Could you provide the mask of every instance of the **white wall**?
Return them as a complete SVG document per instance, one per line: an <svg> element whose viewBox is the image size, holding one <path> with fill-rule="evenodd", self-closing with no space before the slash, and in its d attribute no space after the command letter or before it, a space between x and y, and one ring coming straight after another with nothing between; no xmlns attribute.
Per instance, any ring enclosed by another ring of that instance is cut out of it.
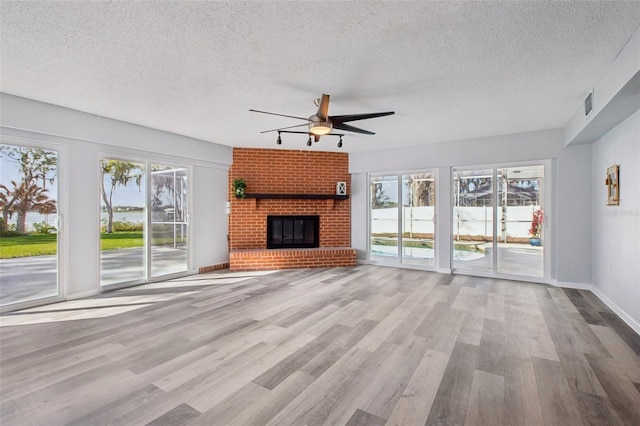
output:
<svg viewBox="0 0 640 426"><path fill-rule="evenodd" d="M552 160L551 176L545 176L551 183L552 197L555 201L551 207L546 206L547 228L546 233L557 236L545 245L552 255L551 280L582 286L590 284L591 241L590 237L585 238L585 231L591 228L590 206L591 200L590 176L591 162L590 150L588 146L565 147L563 129L541 131L416 146L350 154L350 172L354 174L352 178L352 216L361 218L352 222L352 245L358 249L359 259L365 259L368 234L366 215L368 188L366 180L367 173L411 171L438 167L437 219L438 270L444 272L450 269L451 209L451 199L450 168L457 166L506 164L514 162L523 162ZM576 209L587 210L585 215L575 214Z"/></svg>
<svg viewBox="0 0 640 426"><path fill-rule="evenodd" d="M367 193L369 186L366 173L357 173L351 172L351 192L350 196L351 210L351 245L356 251L358 260L367 258L368 241L367 224L369 218Z"/></svg>
<svg viewBox="0 0 640 426"><path fill-rule="evenodd" d="M350 172L378 173L392 171L415 170L445 166L470 166L480 164L491 164L506 163L514 161L541 160L559 155L564 148L562 129L540 131L498 136L411 146L365 152L350 153Z"/></svg>
<svg viewBox="0 0 640 426"><path fill-rule="evenodd" d="M226 213L228 168L232 160L232 149L228 147L89 114L48 104L0 93L0 135L7 141L33 141L53 144L61 149L61 164L68 164L68 170L61 170L59 182L61 188L68 188L68 197L61 206L65 215L64 245L68 248L68 254L62 261L69 269L65 280L67 297L74 298L97 293L99 289L99 243L98 226L99 186L98 161L101 155L114 155L168 162L190 166L193 174L192 197L192 252L191 273L200 267L228 261L227 238L227 217ZM62 191L61 198L67 197Z"/></svg>
<svg viewBox="0 0 640 426"><path fill-rule="evenodd" d="M553 200L557 208L557 214L555 222L555 242L557 249L552 268L557 270L556 278L560 285L569 286L585 287L591 285L591 249L592 239L589 230L592 226L590 209L592 192L590 184L591 178L591 147L587 145L577 145L568 147L559 153L556 163L556 195Z"/></svg>
<svg viewBox="0 0 640 426"><path fill-rule="evenodd" d="M227 216L228 170L212 167L194 166L192 187L194 195L199 198L193 208L192 226L195 231L192 237L194 244L192 255L193 264L198 267L227 262L229 257L228 244L228 220Z"/></svg>
<svg viewBox="0 0 640 426"><path fill-rule="evenodd" d="M438 169L436 187L436 208L437 212L436 219L436 258L437 270L443 273L451 273L451 265L450 254L452 250L452 240L450 230L453 229L452 204L452 196L453 186L451 168L442 166Z"/></svg>
<svg viewBox="0 0 640 426"><path fill-rule="evenodd" d="M592 182L593 189L592 210L593 229L592 234L593 241L592 272L594 292L640 333L640 109L634 114L598 140L591 146L593 150ZM606 206L607 196L607 189L605 185L606 169L615 164L620 164L620 206Z"/></svg>

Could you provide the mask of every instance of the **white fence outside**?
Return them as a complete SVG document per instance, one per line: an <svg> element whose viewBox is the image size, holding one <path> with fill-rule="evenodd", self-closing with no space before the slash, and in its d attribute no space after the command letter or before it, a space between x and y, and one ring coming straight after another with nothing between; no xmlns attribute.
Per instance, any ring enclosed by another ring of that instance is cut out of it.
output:
<svg viewBox="0 0 640 426"><path fill-rule="evenodd" d="M434 206L426 207L403 207L404 228L404 232L424 234L434 234L434 228L433 220L434 214ZM392 234L397 233L398 229L397 220L398 210L395 208L388 208L384 209L372 209L371 233L376 234Z"/></svg>
<svg viewBox="0 0 640 426"><path fill-rule="evenodd" d="M493 231L493 207L488 207L454 207L453 230L454 235L467 235L492 237ZM502 208L498 209L498 235L502 237L528 238L533 214L541 206L509 206L504 209L504 214ZM434 213L434 206L426 207L403 207L404 232L423 234L433 234L435 230L433 221ZM385 209L372 209L371 234L393 234L398 232L397 220L398 210L393 208ZM503 214L505 219L505 227L506 235L502 231Z"/></svg>

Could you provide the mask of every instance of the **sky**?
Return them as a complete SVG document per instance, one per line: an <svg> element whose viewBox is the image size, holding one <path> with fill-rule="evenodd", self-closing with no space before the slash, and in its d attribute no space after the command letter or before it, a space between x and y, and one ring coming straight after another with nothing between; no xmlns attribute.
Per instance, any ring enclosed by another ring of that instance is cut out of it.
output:
<svg viewBox="0 0 640 426"><path fill-rule="evenodd" d="M144 179L140 188L133 182L126 186L119 185L114 192L113 199L115 206L129 206L144 207ZM0 158L0 183L11 189L12 187L11 180L15 181L19 184L22 179L20 168L17 162L3 155ZM52 184L47 183L48 194L50 199L57 200L58 182L56 178ZM110 177L105 177L105 187L108 192L111 187Z"/></svg>
<svg viewBox="0 0 640 426"><path fill-rule="evenodd" d="M11 190L13 186L10 181L15 181L18 185L22 179L22 176L20 168L17 162L2 155L0 158L0 184L4 185ZM56 178L53 183L54 184L47 183L46 189L48 190L48 195L50 199L57 200L58 183Z"/></svg>

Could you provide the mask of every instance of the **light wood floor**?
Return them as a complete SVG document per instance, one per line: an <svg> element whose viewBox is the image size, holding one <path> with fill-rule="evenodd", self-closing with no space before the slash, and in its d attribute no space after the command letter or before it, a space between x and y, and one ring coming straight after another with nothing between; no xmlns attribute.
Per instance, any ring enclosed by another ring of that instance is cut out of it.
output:
<svg viewBox="0 0 640 426"><path fill-rule="evenodd" d="M62 303L1 316L1 425L76 425L218 425L420 425L424 424L495 425L636 425L640 424L640 338L590 293L533 284L370 266L347 269L300 270L254 275L215 273L109 293L97 298Z"/></svg>

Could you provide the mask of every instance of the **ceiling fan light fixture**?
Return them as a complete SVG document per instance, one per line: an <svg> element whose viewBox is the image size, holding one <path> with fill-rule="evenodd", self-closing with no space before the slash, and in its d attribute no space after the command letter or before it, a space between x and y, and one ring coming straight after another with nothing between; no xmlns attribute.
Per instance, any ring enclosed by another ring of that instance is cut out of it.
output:
<svg viewBox="0 0 640 426"><path fill-rule="evenodd" d="M260 133L275 132L273 131L288 133L303 133L312 136L316 143L319 141L321 136L330 135L340 135L331 133L333 129L369 135L373 135L376 133L347 124L349 122L393 115L394 111L352 114L333 116L329 116L329 94L324 94L315 103L318 108L317 113L307 118L252 109L248 111L259 113L291 118L305 121L305 124L293 125L260 132ZM308 126L309 130L306 132L299 131L285 130L303 126ZM311 147L311 137L307 145ZM343 141L339 141L340 148ZM277 143L280 144L280 136Z"/></svg>
<svg viewBox="0 0 640 426"><path fill-rule="evenodd" d="M331 130L333 125L329 122L310 122L309 125L309 130L313 135L320 136L328 134Z"/></svg>

